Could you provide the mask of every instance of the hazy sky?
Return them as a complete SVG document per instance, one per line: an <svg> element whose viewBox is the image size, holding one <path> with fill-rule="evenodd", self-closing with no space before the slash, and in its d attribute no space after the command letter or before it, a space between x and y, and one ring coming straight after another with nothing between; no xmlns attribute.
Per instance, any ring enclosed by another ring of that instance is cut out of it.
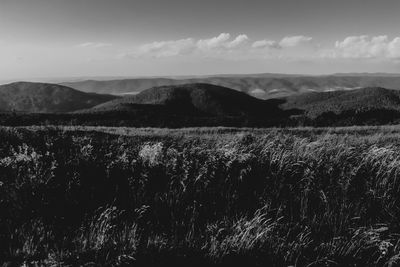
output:
<svg viewBox="0 0 400 267"><path fill-rule="evenodd" d="M339 72L400 72L400 0L248 0L244 1L232 0L32 0L0 0L0 79L8 79L36 77L177 75L228 73L252 73L269 72L317 74Z"/></svg>

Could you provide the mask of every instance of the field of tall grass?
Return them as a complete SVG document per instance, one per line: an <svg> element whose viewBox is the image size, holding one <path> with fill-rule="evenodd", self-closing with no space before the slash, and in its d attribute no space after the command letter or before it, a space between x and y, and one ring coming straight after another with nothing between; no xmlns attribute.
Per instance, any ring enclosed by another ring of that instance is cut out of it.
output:
<svg viewBox="0 0 400 267"><path fill-rule="evenodd" d="M257 129L219 128L151 129L84 127L69 127L0 127L0 264L7 266L81 266L330 266L400 266L400 126L378 127Z"/></svg>

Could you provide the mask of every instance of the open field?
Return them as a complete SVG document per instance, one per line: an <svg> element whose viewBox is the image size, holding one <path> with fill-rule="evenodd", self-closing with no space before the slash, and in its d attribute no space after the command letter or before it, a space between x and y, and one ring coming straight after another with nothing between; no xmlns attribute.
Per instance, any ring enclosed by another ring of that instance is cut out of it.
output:
<svg viewBox="0 0 400 267"><path fill-rule="evenodd" d="M0 127L0 263L56 266L60 265L155 266L285 266L396 266L400 263L400 126L353 127L343 128L272 128L268 129L232 128L199 128L171 129L77 126L31 127Z"/></svg>

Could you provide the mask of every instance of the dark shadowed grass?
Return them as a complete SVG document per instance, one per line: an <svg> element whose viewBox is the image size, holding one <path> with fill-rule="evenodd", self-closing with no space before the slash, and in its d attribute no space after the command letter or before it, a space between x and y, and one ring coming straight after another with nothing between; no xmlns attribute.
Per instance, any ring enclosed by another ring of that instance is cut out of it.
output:
<svg viewBox="0 0 400 267"><path fill-rule="evenodd" d="M263 129L211 128L190 128L181 130L83 127L54 127L0 128L0 163L0 256L3 262L20 264L59 265L138 265L149 266L186 265L308 266L396 266L400 263L399 226L400 212L400 146L399 127L380 127Z"/></svg>

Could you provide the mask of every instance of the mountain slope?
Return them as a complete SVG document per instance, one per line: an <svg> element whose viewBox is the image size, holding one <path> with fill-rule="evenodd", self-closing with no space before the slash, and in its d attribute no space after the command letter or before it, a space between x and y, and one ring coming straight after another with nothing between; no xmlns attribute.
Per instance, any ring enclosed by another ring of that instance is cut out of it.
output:
<svg viewBox="0 0 400 267"><path fill-rule="evenodd" d="M67 112L75 111L81 109L90 108L97 105L116 98L115 96L81 92L71 88L55 84L22 82L0 85L0 112L7 112L14 111L19 112L42 113Z"/></svg>
<svg viewBox="0 0 400 267"><path fill-rule="evenodd" d="M314 118L324 113L331 112L336 114L340 114L344 112L353 111L356 113L368 112L376 110L383 110L400 111L400 91L387 89L378 87L369 87L360 89L335 91L329 92L314 92L290 96L285 99L285 103L281 105L282 108L287 109L296 109L303 110L308 117Z"/></svg>

